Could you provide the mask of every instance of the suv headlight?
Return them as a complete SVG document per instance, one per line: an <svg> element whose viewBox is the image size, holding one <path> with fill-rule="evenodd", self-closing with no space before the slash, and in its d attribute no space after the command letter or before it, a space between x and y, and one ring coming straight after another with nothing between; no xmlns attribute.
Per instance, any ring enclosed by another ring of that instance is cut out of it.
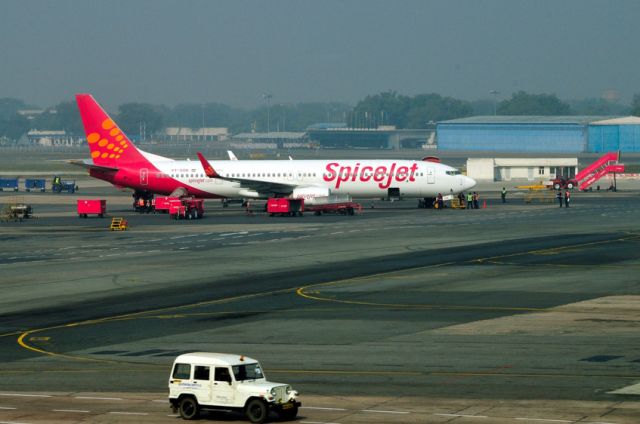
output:
<svg viewBox="0 0 640 424"><path fill-rule="evenodd" d="M276 392L275 388L271 388L269 393L271 393L269 394L273 397L275 397L276 393Z"/></svg>

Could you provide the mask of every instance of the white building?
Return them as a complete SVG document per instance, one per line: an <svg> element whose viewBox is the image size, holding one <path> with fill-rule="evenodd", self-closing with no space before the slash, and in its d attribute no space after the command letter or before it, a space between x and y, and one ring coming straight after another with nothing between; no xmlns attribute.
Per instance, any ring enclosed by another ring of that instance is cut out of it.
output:
<svg viewBox="0 0 640 424"><path fill-rule="evenodd" d="M30 130L27 134L28 143L51 147L60 146L75 146L80 145L85 142L85 137L76 137L66 133L64 130L59 131L57 130Z"/></svg>
<svg viewBox="0 0 640 424"><path fill-rule="evenodd" d="M526 180L528 181L553 179L558 175L563 175L569 177L574 177L578 170L578 158L469 158L467 161L467 175L477 180L494 181Z"/></svg>
<svg viewBox="0 0 640 424"><path fill-rule="evenodd" d="M229 134L228 128L222 127L215 127L195 128L195 129L183 127L167 127L164 131L164 139L175 142L206 141L223 141L227 139Z"/></svg>

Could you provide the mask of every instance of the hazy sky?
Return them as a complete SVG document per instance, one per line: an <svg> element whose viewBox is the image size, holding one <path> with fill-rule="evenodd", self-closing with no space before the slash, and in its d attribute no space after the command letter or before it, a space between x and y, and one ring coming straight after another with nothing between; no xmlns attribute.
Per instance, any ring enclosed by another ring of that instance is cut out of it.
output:
<svg viewBox="0 0 640 424"><path fill-rule="evenodd" d="M129 101L142 101L172 105L182 102L221 102L239 106L253 107L264 103L262 93L273 93L272 104L308 101L342 101L354 104L366 95L390 89L409 95L431 92L467 99L490 98L489 90L500 90L499 99L509 97L514 91L523 90L533 93L555 93L562 98L599 97L605 90L617 90L624 102L640 91L640 1L546 0L445 0L441 1L257 0L148 0L101 1L79 0L1 0L0 5L0 97L17 97L42 106L72 99L75 92L89 92L110 107Z"/></svg>

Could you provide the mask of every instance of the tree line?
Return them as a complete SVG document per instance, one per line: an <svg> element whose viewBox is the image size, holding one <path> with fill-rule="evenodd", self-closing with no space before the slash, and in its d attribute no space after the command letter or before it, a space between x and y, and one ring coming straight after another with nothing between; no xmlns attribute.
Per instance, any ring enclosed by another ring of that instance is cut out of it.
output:
<svg viewBox="0 0 640 424"><path fill-rule="evenodd" d="M324 102L289 104L266 104L253 109L238 108L219 103L184 103L172 107L135 102L122 104L111 114L126 133L134 136L139 134L142 125L147 135L153 135L167 127L186 127L194 129L205 127L226 127L233 133L256 131L303 131L309 126L316 123L340 123L357 128L375 128L386 125L398 128L429 128L439 121L478 115L629 115L640 116L640 94L634 95L631 106L596 98L568 101L562 101L554 94L532 94L521 91L514 93L510 98L498 102L491 99L470 101L447 97L434 93L405 96L392 90L364 97L354 107L338 102L328 103ZM47 130L62 130L74 135L83 135L83 129L75 101L66 101L45 109L40 113L29 118L18 112L38 108L16 98L0 98L0 140L17 140L30 129Z"/></svg>

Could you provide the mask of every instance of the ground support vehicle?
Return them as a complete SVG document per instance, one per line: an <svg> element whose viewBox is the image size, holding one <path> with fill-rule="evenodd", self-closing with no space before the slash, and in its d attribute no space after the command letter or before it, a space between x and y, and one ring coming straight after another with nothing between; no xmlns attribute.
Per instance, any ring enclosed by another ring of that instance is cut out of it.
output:
<svg viewBox="0 0 640 424"><path fill-rule="evenodd" d="M154 211L157 213L169 213L170 205L172 201L180 201L179 197L162 196L154 198L152 203Z"/></svg>
<svg viewBox="0 0 640 424"><path fill-rule="evenodd" d="M466 209L466 203L464 200L460 200L458 197L454 197L451 201L451 208L454 209Z"/></svg>
<svg viewBox="0 0 640 424"><path fill-rule="evenodd" d="M14 191L18 191L18 178L0 178L0 191L2 191L5 189L13 190Z"/></svg>
<svg viewBox="0 0 640 424"><path fill-rule="evenodd" d="M59 176L54 176L52 183L52 191L56 193L60 193L64 191L70 193L74 193L77 189L75 180L61 180Z"/></svg>
<svg viewBox="0 0 640 424"><path fill-rule="evenodd" d="M578 185L578 181L575 179L562 176L558 176L552 180L550 185L554 190L567 189L572 189Z"/></svg>
<svg viewBox="0 0 640 424"><path fill-rule="evenodd" d="M180 219L199 219L203 217L204 213L204 199L184 198L174 198L169 203L169 210L168 210L170 218L177 220Z"/></svg>
<svg viewBox="0 0 640 424"><path fill-rule="evenodd" d="M31 217L33 212L31 205L23 204L15 204L6 207L3 214L3 220L22 221L23 219L27 219Z"/></svg>
<svg viewBox="0 0 640 424"><path fill-rule="evenodd" d="M79 218L86 218L90 214L96 214L99 218L103 218L106 213L106 200L102 199L78 199L77 202L77 213Z"/></svg>
<svg viewBox="0 0 640 424"><path fill-rule="evenodd" d="M41 192L45 192L45 188L46 180L44 179L25 179L24 186L25 184L25 189L28 193L29 192L33 189L34 190L40 190Z"/></svg>
<svg viewBox="0 0 640 424"><path fill-rule="evenodd" d="M354 202L342 202L338 203L333 203L317 205L310 205L306 207L306 210L312 212L316 215L327 214L331 214L354 215L356 212L361 213L363 208L361 204Z"/></svg>
<svg viewBox="0 0 640 424"><path fill-rule="evenodd" d="M302 216L305 209L305 204L303 199L275 198L269 198L266 205L266 209L269 216Z"/></svg>
<svg viewBox="0 0 640 424"><path fill-rule="evenodd" d="M302 403L297 400L298 392L292 389L290 385L267 381L261 366L257 360L241 355L218 353L196 352L180 355L175 359L169 378L169 401L174 413L178 412L183 419L192 420L198 418L202 410L222 410L242 412L253 423L262 423L267 419L270 412L275 412L284 420L294 420Z"/></svg>
<svg viewBox="0 0 640 424"><path fill-rule="evenodd" d="M124 218L120 217L113 217L111 222L110 229L112 231L126 231L128 228L128 223Z"/></svg>

